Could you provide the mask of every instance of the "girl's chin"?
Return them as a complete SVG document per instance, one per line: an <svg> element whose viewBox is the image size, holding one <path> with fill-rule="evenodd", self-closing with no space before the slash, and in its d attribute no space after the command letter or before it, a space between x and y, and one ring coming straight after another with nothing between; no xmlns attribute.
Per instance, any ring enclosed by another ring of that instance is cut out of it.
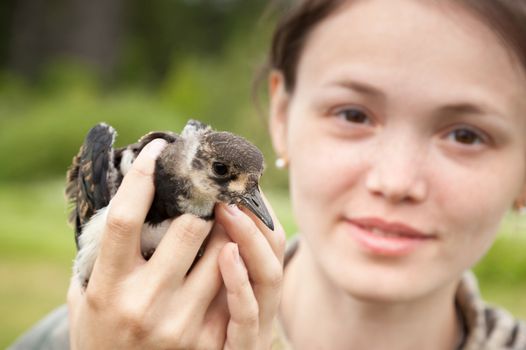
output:
<svg viewBox="0 0 526 350"><path fill-rule="evenodd" d="M380 264L369 261L364 261L359 259L334 259L325 260L321 263L325 265L323 269L333 284L353 298L366 302L385 303L393 303L406 302L420 298L433 290L435 287L429 279L430 274L417 266Z"/></svg>
<svg viewBox="0 0 526 350"><path fill-rule="evenodd" d="M337 282L344 291L352 298L363 302L374 303L389 304L406 303L420 298L427 293L421 284L410 283L404 283L401 281L392 281L380 283L375 280L371 281L370 279L363 281L356 277L352 283L345 281L339 281ZM381 275L378 280L382 279Z"/></svg>

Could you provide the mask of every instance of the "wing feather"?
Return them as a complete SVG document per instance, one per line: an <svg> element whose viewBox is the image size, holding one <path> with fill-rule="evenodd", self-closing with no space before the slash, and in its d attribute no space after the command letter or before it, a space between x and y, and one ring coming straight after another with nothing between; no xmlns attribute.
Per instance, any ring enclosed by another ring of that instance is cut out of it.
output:
<svg viewBox="0 0 526 350"><path fill-rule="evenodd" d="M114 153L113 145L116 135L115 131L111 126L101 123L93 127L88 133L83 144L78 153L73 159L72 164L67 174L66 198L71 203L72 207L69 218L69 222L74 225L75 231L75 239L78 249L78 237L80 236L82 227L94 215L96 211L108 205L114 190L112 187L118 186L114 183L111 183L111 179L116 177L116 169L113 163Z"/></svg>

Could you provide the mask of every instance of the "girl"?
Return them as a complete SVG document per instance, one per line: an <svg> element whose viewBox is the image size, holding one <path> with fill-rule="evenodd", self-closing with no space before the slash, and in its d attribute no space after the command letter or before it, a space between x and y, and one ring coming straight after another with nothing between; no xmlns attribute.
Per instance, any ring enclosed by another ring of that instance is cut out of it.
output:
<svg viewBox="0 0 526 350"><path fill-rule="evenodd" d="M281 23L274 37L271 58L271 131L276 152L289 163L292 203L301 234L296 249L286 267L280 315L288 340L297 349L526 349L526 328L504 311L486 307L478 295L472 273L466 272L487 252L495 237L499 223L510 207L524 206L526 175L526 1L475 0L469 1L368 0L364 1L305 1Z"/></svg>

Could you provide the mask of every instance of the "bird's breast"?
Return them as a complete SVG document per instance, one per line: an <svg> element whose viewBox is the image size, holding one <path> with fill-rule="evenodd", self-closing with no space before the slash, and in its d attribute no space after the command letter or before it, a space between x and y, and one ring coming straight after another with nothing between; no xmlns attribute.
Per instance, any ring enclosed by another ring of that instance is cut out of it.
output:
<svg viewBox="0 0 526 350"><path fill-rule="evenodd" d="M147 255L151 252L156 249L162 238L164 236L173 220L174 219L167 219L156 225L151 225L146 223L142 226L141 235L141 251L143 255Z"/></svg>

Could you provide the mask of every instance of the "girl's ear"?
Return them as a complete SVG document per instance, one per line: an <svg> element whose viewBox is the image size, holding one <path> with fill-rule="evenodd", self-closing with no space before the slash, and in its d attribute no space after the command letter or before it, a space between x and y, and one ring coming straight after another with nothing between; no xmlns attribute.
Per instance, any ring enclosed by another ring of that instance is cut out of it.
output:
<svg viewBox="0 0 526 350"><path fill-rule="evenodd" d="M513 203L513 209L519 212L522 211L524 211L526 208L526 183L522 189L522 193L517 197Z"/></svg>
<svg viewBox="0 0 526 350"><path fill-rule="evenodd" d="M513 202L513 208L515 211L523 213L526 212L526 179L525 179L521 189L517 196L515 198Z"/></svg>
<svg viewBox="0 0 526 350"><path fill-rule="evenodd" d="M288 160L287 139L288 111L290 97L285 87L285 81L282 73L275 70L271 72L269 79L270 113L270 133L274 149L278 157Z"/></svg>

